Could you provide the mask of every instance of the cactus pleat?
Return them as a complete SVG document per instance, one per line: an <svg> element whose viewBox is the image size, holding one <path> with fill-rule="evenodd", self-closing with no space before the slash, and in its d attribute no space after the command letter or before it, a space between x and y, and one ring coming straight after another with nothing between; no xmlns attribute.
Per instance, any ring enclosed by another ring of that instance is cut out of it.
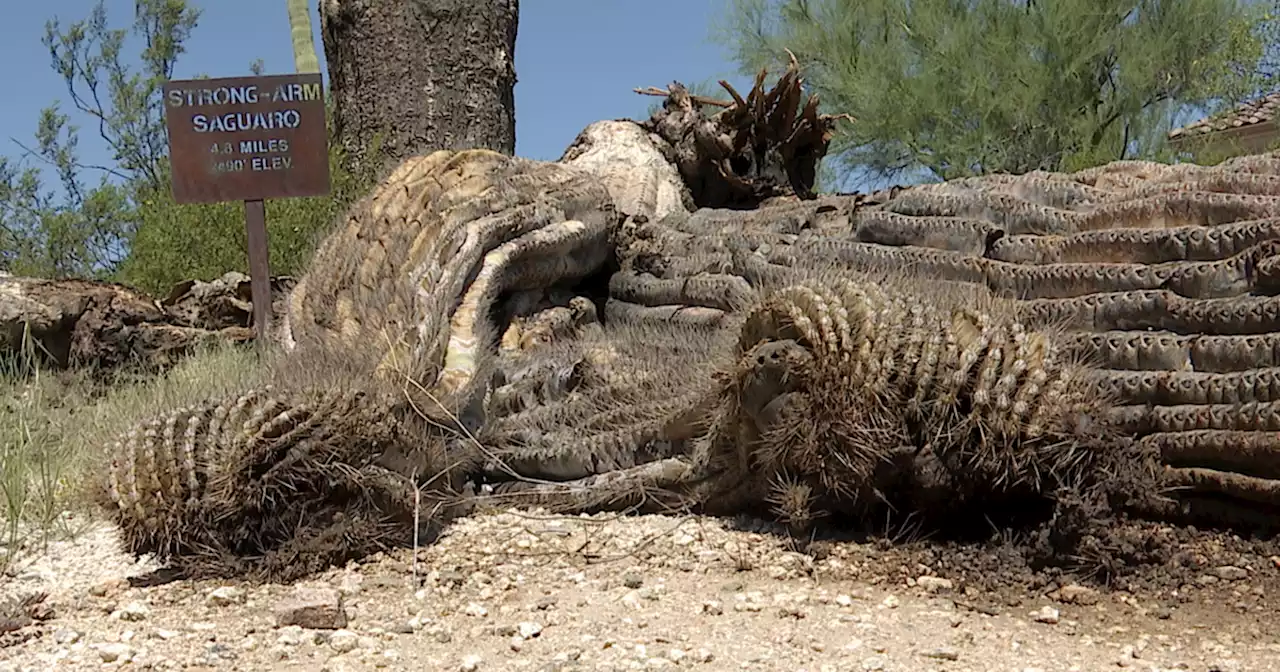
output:
<svg viewBox="0 0 1280 672"><path fill-rule="evenodd" d="M468 405L474 389L462 382L475 379L490 340L497 338L485 318L500 292L514 288L544 287L594 271L608 253L606 235L613 214L606 190L584 173L555 164L529 161L480 150L436 153L407 160L349 213L345 222L321 244L301 290L293 295L289 312L289 336L299 354L316 347L366 357L369 372L409 374L452 413ZM548 257L559 262L539 264Z"/></svg>
<svg viewBox="0 0 1280 672"><path fill-rule="evenodd" d="M971 504L1048 493L1059 487L1080 487L1117 451L1100 450L1101 443L1074 434L1081 424L1090 424L1096 440L1106 436L1105 396L1096 394L1079 364L1059 349L1051 334L1028 330L1014 320L1011 305L958 287L930 293L901 280L825 277L775 290L744 319L739 344L740 359L724 388L712 430L696 460L705 470L731 472L729 492L700 492L711 509L769 501L792 524L812 518L814 509L866 513L883 504L942 515Z"/></svg>
<svg viewBox="0 0 1280 672"><path fill-rule="evenodd" d="M902 367L923 384L907 396L908 408L930 408L928 400L949 399L947 381L966 380L975 408L1017 409L1023 431L1040 432L1047 416L1030 409L1036 399L1078 384L1117 405L1105 413L1085 414L1084 428L1106 418L1137 439L1156 435L1160 446L1213 446L1217 454L1185 450L1177 461L1166 451L1155 451L1173 469L1207 469L1201 472L1168 471L1169 493L1181 511L1221 522L1236 518L1258 520L1256 496L1245 504L1233 493L1268 491L1231 481L1229 473L1268 480L1276 475L1263 464L1275 451L1257 447L1280 444L1275 415L1274 369L1280 368L1280 197L1280 159L1269 155L1234 159L1212 167L1124 161L1072 174L993 175L898 190L871 206L854 197L827 197L819 211L693 213L639 227L621 247L625 278L613 280L621 292L614 311L659 322L681 319L677 299L698 311L708 302L670 290L715 263L714 273L739 275L755 288L793 284L820 272L829 277L863 272L898 274L925 280L974 284L1013 301L1005 319L1022 326L993 332L991 316L974 309L942 328L903 340L900 351L883 348L921 324L921 307L910 317L891 303L873 313L881 332L858 343L859 361L846 371L878 390ZM777 475L765 497L794 509L823 490L793 468ZM819 412L801 391L781 395L771 415L811 418ZM778 338L829 338L826 321L794 316ZM791 311L824 310L840 292L829 287L793 297ZM1081 380L1056 378L1043 372L1074 363L1087 363ZM937 436L957 435L943 414L921 423ZM778 442L801 445L809 426ZM737 322L732 309L713 322L722 328ZM876 425L863 417L861 429L876 434ZM1139 445L1150 452L1157 444L1143 439ZM750 317L748 330L765 323Z"/></svg>
<svg viewBox="0 0 1280 672"><path fill-rule="evenodd" d="M131 552L153 554L192 574L237 572L260 578L290 578L346 557L360 557L410 534L412 506L405 508L401 488L414 488L407 479L369 478L380 457L398 438L386 404L379 404L362 393L340 392L286 395L267 387L226 399L179 409L139 426L112 448L106 477L105 502L122 531ZM399 518L399 524L385 530L374 522ZM317 535L310 543L303 537L313 533ZM301 515L310 523L299 528Z"/></svg>
<svg viewBox="0 0 1280 672"><path fill-rule="evenodd" d="M990 257L999 261L1030 264L1055 263L1140 263L1153 264L1176 261L1212 261L1230 257L1258 244L1280 238L1280 219L1271 218L1207 227L1192 226L1161 229L1127 228L1105 229L1063 236L1012 235L1000 237L992 243Z"/></svg>
<svg viewBox="0 0 1280 672"><path fill-rule="evenodd" d="M1236 158L1211 167L1127 161L1069 174L992 175L872 194L771 202L752 211L666 208L662 217L617 210L609 193L629 186L566 163L533 162L475 150L410 158L356 205L325 240L290 298L274 387L168 411L124 434L111 448L102 491L131 549L161 556L190 571L290 576L405 539L418 485L472 478L503 497L571 509L692 503L715 513L766 509L799 530L830 514L990 511L1071 492L1136 489L1129 506L1158 517L1266 524L1280 506L1280 157ZM658 192L638 184L635 203L656 205ZM341 363L341 374L319 375L320 363Z"/></svg>

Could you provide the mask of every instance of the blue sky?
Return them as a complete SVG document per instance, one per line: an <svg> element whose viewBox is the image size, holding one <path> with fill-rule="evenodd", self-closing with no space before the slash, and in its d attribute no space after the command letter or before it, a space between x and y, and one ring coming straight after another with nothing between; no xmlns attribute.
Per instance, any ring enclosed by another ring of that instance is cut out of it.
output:
<svg viewBox="0 0 1280 672"><path fill-rule="evenodd" d="M712 15L723 6L720 0L521 0L516 55L517 155L546 160L556 160L581 129L595 120L642 116L655 98L632 93L634 87L665 86L674 79L687 83L723 78L738 86L744 82L721 48L710 40ZM40 109L60 99L65 113L75 112L62 80L51 68L49 54L41 41L46 20L57 17L64 27L88 15L96 0L49 0L31 3L8 0L0 30L0 63L5 63L5 91L0 103L0 154L16 158L23 152L10 138L31 146ZM175 77L248 75L252 61L263 58L266 74L293 72L287 13L283 0L192 0L202 11L201 20L177 65ZM74 113L71 121L81 127L80 144L84 164L107 163L110 158L87 117ZM133 0L106 0L108 20L113 28L126 28L133 22ZM312 19L317 49L321 49L316 3L312 0Z"/></svg>

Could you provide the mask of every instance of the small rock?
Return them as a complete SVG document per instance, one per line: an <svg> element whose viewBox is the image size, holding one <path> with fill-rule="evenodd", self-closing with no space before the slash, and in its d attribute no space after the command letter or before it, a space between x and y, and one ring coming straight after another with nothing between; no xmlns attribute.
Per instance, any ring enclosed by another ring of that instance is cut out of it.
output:
<svg viewBox="0 0 1280 672"><path fill-rule="evenodd" d="M149 607L142 603L134 601L127 604L115 613L120 620L134 622L145 620L149 613Z"/></svg>
<svg viewBox="0 0 1280 672"><path fill-rule="evenodd" d="M117 662L126 662L132 659L134 655L134 649L125 643L108 643L96 647L100 658L104 662L108 663Z"/></svg>
<svg viewBox="0 0 1280 672"><path fill-rule="evenodd" d="M900 604L900 599L893 595L888 595L882 602L883 606L889 609L896 609Z"/></svg>
<svg viewBox="0 0 1280 672"><path fill-rule="evenodd" d="M701 608L701 613L712 615L722 615L724 612L723 605L718 601L713 600L703 601Z"/></svg>
<svg viewBox="0 0 1280 672"><path fill-rule="evenodd" d="M956 661L959 659L959 653L955 649L948 647L941 647L923 654L925 657L939 660Z"/></svg>
<svg viewBox="0 0 1280 672"><path fill-rule="evenodd" d="M219 661L227 660L228 661L238 659L238 653L225 644L216 642L207 646L205 660L212 665L217 665Z"/></svg>
<svg viewBox="0 0 1280 672"><path fill-rule="evenodd" d="M363 586L364 578L362 574L354 573L356 574L347 574L342 577L339 583L338 590L345 596L349 596L357 594L361 592Z"/></svg>
<svg viewBox="0 0 1280 672"><path fill-rule="evenodd" d="M298 625L310 629L336 630L345 627L348 623L341 594L336 589L299 586L294 589L292 596L279 603L275 609L276 626Z"/></svg>
<svg viewBox="0 0 1280 672"><path fill-rule="evenodd" d="M90 587L88 592L91 596L98 597L104 597L118 593L129 587L127 580L119 578L105 580Z"/></svg>
<svg viewBox="0 0 1280 672"><path fill-rule="evenodd" d="M483 617L488 615L488 611L487 608L480 604L471 601L464 609L464 613L469 616L476 617Z"/></svg>
<svg viewBox="0 0 1280 672"><path fill-rule="evenodd" d="M439 643L446 644L452 642L452 633L447 629L439 625L431 627L426 632L427 636Z"/></svg>
<svg viewBox="0 0 1280 672"><path fill-rule="evenodd" d="M476 672L480 667L482 663L481 657L473 654L466 656L463 658L459 667L460 672Z"/></svg>
<svg viewBox="0 0 1280 672"><path fill-rule="evenodd" d="M699 648L694 652L693 657L694 660L699 663L708 663L713 661L715 657L713 652L706 648Z"/></svg>
<svg viewBox="0 0 1280 672"><path fill-rule="evenodd" d="M1099 595L1097 591L1088 587L1075 584L1069 584L1056 591L1056 598L1060 601L1067 604L1075 604L1085 606L1095 605L1099 599Z"/></svg>
<svg viewBox="0 0 1280 672"><path fill-rule="evenodd" d="M643 604L638 590L629 590L621 599L621 602L627 607L631 609L638 610L642 608Z"/></svg>
<svg viewBox="0 0 1280 672"><path fill-rule="evenodd" d="M303 643L304 639L304 631L300 626L294 625L290 625L280 629L280 633L277 638L277 643L286 646L297 646Z"/></svg>
<svg viewBox="0 0 1280 672"><path fill-rule="evenodd" d="M343 629L338 629L329 636L329 646L336 651L340 653L345 653L356 649L359 644L359 638L354 632Z"/></svg>
<svg viewBox="0 0 1280 672"><path fill-rule="evenodd" d="M887 665L887 659L881 655L876 655L863 660L862 665L862 669L871 672L881 672L885 670Z"/></svg>
<svg viewBox="0 0 1280 672"><path fill-rule="evenodd" d="M634 590L640 588L643 584L643 578L637 574L629 573L623 577L623 584L626 588Z"/></svg>
<svg viewBox="0 0 1280 672"><path fill-rule="evenodd" d="M540 623L526 621L522 622L517 625L517 632L520 638L527 640L538 636L543 631L543 627Z"/></svg>
<svg viewBox="0 0 1280 672"><path fill-rule="evenodd" d="M1031 614L1032 618L1037 622L1052 625L1057 625L1060 621L1060 614L1059 610L1051 606L1044 606L1039 610Z"/></svg>
<svg viewBox="0 0 1280 672"><path fill-rule="evenodd" d="M1213 570L1214 575L1223 580L1234 581L1242 580L1248 578L1248 572L1244 569L1239 567L1227 565L1218 567Z"/></svg>
<svg viewBox="0 0 1280 672"><path fill-rule="evenodd" d="M935 593L952 590L954 585L952 581L948 579L932 576L921 576L916 579L917 585L929 593Z"/></svg>
<svg viewBox="0 0 1280 672"><path fill-rule="evenodd" d="M68 646L74 644L79 641L82 635L76 630L68 628L61 628L54 632L54 640L58 645Z"/></svg>
<svg viewBox="0 0 1280 672"><path fill-rule="evenodd" d="M245 599L245 595L244 591L238 588L230 586L222 586L211 591L206 598L207 602L215 606L227 606L242 603Z"/></svg>

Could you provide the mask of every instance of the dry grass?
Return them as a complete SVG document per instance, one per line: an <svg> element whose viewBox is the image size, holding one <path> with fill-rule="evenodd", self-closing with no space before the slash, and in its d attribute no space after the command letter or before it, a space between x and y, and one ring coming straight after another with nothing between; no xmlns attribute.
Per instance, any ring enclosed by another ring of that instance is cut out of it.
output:
<svg viewBox="0 0 1280 672"><path fill-rule="evenodd" d="M95 512L86 497L89 478L101 465L114 438L147 417L209 397L222 397L254 385L263 377L259 354L253 350L222 344L204 347L163 375L116 374L103 381L86 371L49 371L34 364L37 344L25 338L21 350L0 360L0 518L0 572L8 572L23 553L40 551L48 541L76 534Z"/></svg>

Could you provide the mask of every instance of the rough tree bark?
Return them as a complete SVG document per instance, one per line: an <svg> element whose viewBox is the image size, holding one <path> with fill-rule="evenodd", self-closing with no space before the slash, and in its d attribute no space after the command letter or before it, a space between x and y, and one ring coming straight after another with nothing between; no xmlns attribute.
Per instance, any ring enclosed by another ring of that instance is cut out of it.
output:
<svg viewBox="0 0 1280 672"><path fill-rule="evenodd" d="M354 165L362 165L367 148L378 139L384 161L392 165L407 156L442 149L484 148L513 155L515 144L514 93L515 80L514 55L518 18L518 0L320 0L322 37L335 106L333 120L338 137Z"/></svg>

